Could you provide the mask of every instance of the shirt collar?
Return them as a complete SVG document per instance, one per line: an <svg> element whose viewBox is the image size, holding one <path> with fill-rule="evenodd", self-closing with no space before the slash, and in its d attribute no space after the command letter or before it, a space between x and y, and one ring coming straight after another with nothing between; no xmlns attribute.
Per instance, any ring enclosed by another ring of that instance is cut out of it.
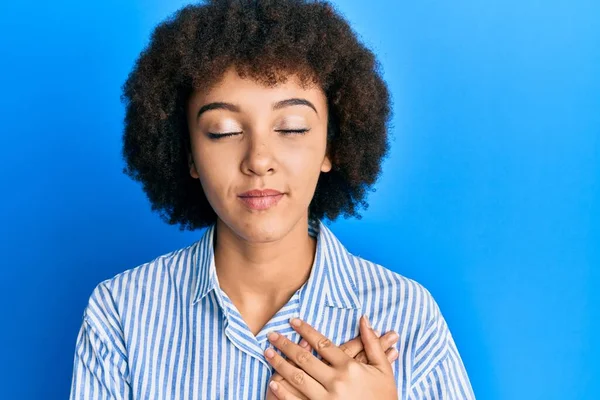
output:
<svg viewBox="0 0 600 400"><path fill-rule="evenodd" d="M304 293L310 293L322 287L324 292L322 296L317 296L327 306L341 308L349 308L360 309L362 305L358 296L355 271L353 267L354 259L329 228L320 219L310 219L309 224L309 234L317 239L315 259L310 276L305 285ZM215 224L212 224L205 232L201 239L197 242L194 255L195 259L194 265L197 266L196 286L192 305L201 300L211 291L219 288L214 259L214 242Z"/></svg>

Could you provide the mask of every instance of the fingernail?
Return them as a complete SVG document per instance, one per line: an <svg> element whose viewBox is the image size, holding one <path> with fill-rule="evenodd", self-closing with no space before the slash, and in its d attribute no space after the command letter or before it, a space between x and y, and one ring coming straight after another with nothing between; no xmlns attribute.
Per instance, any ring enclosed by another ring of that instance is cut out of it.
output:
<svg viewBox="0 0 600 400"><path fill-rule="evenodd" d="M280 335L276 332L271 332L268 334L268 338L273 341L277 340L279 336Z"/></svg>
<svg viewBox="0 0 600 400"><path fill-rule="evenodd" d="M304 339L302 339L299 344L301 347L306 348L308 344L308 342Z"/></svg>
<svg viewBox="0 0 600 400"><path fill-rule="evenodd" d="M301 325L301 321L300 320L296 318L292 318L290 321L291 325L296 326L294 327L299 327Z"/></svg>
<svg viewBox="0 0 600 400"><path fill-rule="evenodd" d="M275 352L270 348L268 348L265 352L265 354L267 358L271 358L275 356Z"/></svg>
<svg viewBox="0 0 600 400"><path fill-rule="evenodd" d="M269 386L272 388L270 389L277 390L278 386L278 384L276 382L272 381L269 384Z"/></svg>
<svg viewBox="0 0 600 400"><path fill-rule="evenodd" d="M376 330L374 330L375 335L378 337L382 336L380 335L380 331Z"/></svg>
<svg viewBox="0 0 600 400"><path fill-rule="evenodd" d="M363 315L363 316L365 320L366 326L369 328L371 328L371 325L369 320L366 314Z"/></svg>
<svg viewBox="0 0 600 400"><path fill-rule="evenodd" d="M394 332L393 332L390 337L390 338L392 341L396 341L399 337L398 333Z"/></svg>

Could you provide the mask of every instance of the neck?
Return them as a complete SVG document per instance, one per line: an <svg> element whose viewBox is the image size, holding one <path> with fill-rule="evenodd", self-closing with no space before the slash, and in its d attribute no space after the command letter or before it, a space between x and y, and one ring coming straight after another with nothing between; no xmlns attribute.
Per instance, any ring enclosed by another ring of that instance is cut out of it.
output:
<svg viewBox="0 0 600 400"><path fill-rule="evenodd" d="M216 228L215 264L220 286L223 290L239 308L252 307L259 305L282 305L308 280L314 260L316 245L316 240L308 235L308 218L302 218L287 235L277 240L268 242L250 242L240 237L219 219Z"/></svg>

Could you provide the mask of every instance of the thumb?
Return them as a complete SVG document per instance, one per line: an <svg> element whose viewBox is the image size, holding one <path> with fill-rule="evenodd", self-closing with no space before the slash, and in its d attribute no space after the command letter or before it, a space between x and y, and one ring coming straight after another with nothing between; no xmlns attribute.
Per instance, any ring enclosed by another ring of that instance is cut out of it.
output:
<svg viewBox="0 0 600 400"><path fill-rule="evenodd" d="M391 368L387 359L387 357L380 344L378 338L373 331L370 325L368 318L365 313L362 317L360 322L361 340L363 342L364 350L367 356L370 365L372 365L385 372L387 369Z"/></svg>

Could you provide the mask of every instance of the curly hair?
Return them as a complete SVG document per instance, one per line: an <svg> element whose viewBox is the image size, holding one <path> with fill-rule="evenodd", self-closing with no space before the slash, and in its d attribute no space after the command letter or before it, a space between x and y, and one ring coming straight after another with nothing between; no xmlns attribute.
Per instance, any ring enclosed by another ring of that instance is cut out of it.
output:
<svg viewBox="0 0 600 400"><path fill-rule="evenodd" d="M331 171L320 175L309 209L310 218L335 220L339 215L361 218L357 211L360 206L367 208L366 193L376 181L380 173L382 161L389 151L388 134L390 122L390 95L379 71L380 65L372 52L360 42L345 19L327 1L295 0L209 0L202 4L185 6L155 27L148 45L141 53L123 85L121 99L125 105L123 144L122 154L126 163L123 172L141 183L154 211L158 211L165 222L180 225L180 230L205 227L216 221L216 215L197 180L190 176L188 161L190 142L186 116L187 100L195 89L207 88L216 83L228 67L235 66L241 77L249 77L269 87L285 81L287 76L294 73L302 84L319 84L326 95L328 107L327 150L333 165Z"/></svg>

